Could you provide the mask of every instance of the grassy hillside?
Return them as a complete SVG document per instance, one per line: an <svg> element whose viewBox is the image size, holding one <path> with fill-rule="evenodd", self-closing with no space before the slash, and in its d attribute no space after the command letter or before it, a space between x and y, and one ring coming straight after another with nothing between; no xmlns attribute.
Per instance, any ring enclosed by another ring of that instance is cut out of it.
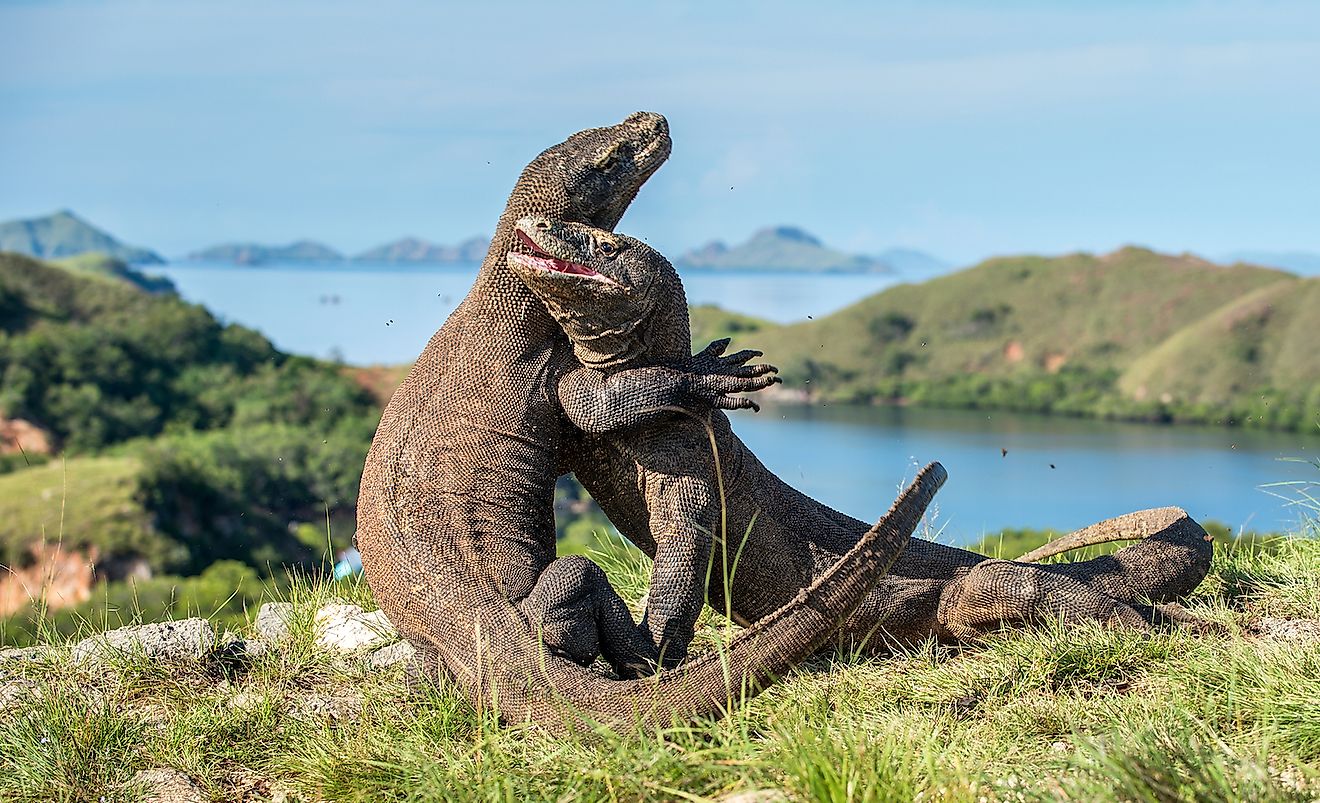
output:
<svg viewBox="0 0 1320 803"><path fill-rule="evenodd" d="M342 418L375 412L370 396L334 367L279 352L260 333L235 325L222 325L207 310L174 297L148 294L127 283L105 281L14 254L0 254L0 415L27 420L53 433L63 447L85 451L171 429L214 429L236 423L281 422L303 424L319 430L334 428Z"/></svg>
<svg viewBox="0 0 1320 803"><path fill-rule="evenodd" d="M1288 419L1297 406L1288 402L1291 393L1303 399L1303 408L1320 412L1320 277L1272 284L1232 301L1175 334L1131 363L1119 378L1119 388L1128 397L1139 400L1156 399L1213 409L1233 406L1245 397L1261 397L1261 402L1254 414L1266 421L1297 429L1308 421Z"/></svg>
<svg viewBox="0 0 1320 803"><path fill-rule="evenodd" d="M761 319L725 310L713 305L706 304L690 307L691 338L694 345L694 351L703 348L710 342L716 339L725 337L738 338L747 338L764 330L775 327L774 323Z"/></svg>
<svg viewBox="0 0 1320 803"><path fill-rule="evenodd" d="M170 545L157 531L150 515L138 498L141 462L131 457L96 457L53 461L44 465L0 476L0 505L4 515L0 517L0 564L7 566L19 565L31 558L29 548L34 543L60 544L66 549L84 551L93 547L98 555L113 556L133 554L166 556Z"/></svg>
<svg viewBox="0 0 1320 803"><path fill-rule="evenodd" d="M281 353L255 331L218 322L207 310L170 296L148 294L130 283L55 266L14 254L0 254L0 418L24 420L51 434L64 458L31 467L22 455L4 460L0 486L0 542L6 561L23 561L35 543L62 539L69 546L96 547L100 566L147 564L151 571L196 574L218 560L237 559L262 572L316 559L327 543L327 519L343 541L352 533L351 519L362 462L380 411L373 397L336 366ZM312 523L321 534L302 533L297 524Z"/></svg>
<svg viewBox="0 0 1320 803"><path fill-rule="evenodd" d="M112 282L126 283L139 289L154 293L175 293L174 283L164 276L149 276L131 268L126 262L102 252L87 252L80 255L49 261L49 264L86 276Z"/></svg>
<svg viewBox="0 0 1320 803"><path fill-rule="evenodd" d="M1244 266L1222 267L1191 256L1171 256L1131 247L1110 254L999 258L923 284L896 286L822 319L780 327L762 326L739 338L739 345L759 348L781 369L787 386L832 399L901 401L949 406L990 407L1141 418L1244 422L1295 429L1313 427L1320 400L1320 361L1311 331L1320 331L1320 285L1276 270ZM1270 417L1260 412L1262 393L1276 410Z"/></svg>

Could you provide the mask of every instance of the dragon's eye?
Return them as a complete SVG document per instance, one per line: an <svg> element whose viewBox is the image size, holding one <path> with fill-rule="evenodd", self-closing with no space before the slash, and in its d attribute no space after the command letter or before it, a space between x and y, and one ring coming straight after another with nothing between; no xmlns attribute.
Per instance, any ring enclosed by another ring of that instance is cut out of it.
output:
<svg viewBox="0 0 1320 803"><path fill-rule="evenodd" d="M617 250L614 244L608 241L600 241L597 247L602 254L607 257L611 257L616 254Z"/></svg>
<svg viewBox="0 0 1320 803"><path fill-rule="evenodd" d="M616 153L612 151L600 159L596 163L597 168L603 171L609 171L614 167L618 160Z"/></svg>

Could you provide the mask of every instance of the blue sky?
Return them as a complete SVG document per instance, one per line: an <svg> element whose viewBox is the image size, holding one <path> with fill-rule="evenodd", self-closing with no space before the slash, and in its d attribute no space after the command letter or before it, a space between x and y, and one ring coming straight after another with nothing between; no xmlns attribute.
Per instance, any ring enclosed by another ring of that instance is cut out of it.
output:
<svg viewBox="0 0 1320 803"><path fill-rule="evenodd" d="M231 238L279 242L310 236L352 253L408 233L444 242L491 230L517 172L538 151L576 129L615 121L636 109L660 110L671 119L675 151L620 226L674 254L712 238L737 241L764 224L796 223L841 247L864 252L909 245L961 263L998 253L1100 251L1130 242L1213 255L1241 248L1320 250L1320 3L835 3L806 13L805 4L772 2L637 3L239 2L0 2L0 220L71 208L126 240L173 255Z"/></svg>

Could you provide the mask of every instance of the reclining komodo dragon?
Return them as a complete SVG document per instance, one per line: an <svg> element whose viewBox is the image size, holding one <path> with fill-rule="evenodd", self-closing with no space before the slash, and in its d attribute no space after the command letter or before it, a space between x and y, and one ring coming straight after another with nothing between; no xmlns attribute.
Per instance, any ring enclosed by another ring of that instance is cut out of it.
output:
<svg viewBox="0 0 1320 803"><path fill-rule="evenodd" d="M716 409L709 419L710 436L695 421L659 423L608 436L583 436L573 463L578 477L620 531L654 559L653 583L643 624L667 663L681 661L701 605L674 591L686 589L697 598L706 586L711 606L747 626L782 606L848 551L867 526L800 493L765 468L731 430L726 414ZM916 539L839 632L849 646L882 647L888 639L971 639L1003 625L1051 619L1103 621L1143 629L1156 619L1192 620L1174 608L1145 607L1143 601L1165 602L1191 591L1208 571L1212 545L1204 530L1179 508L1163 508L1127 514L1067 536L1026 557L1032 561L1085 545L1128 539L1145 539L1104 558L1048 566L1002 560ZM521 221L521 238L541 259L511 255L510 263L569 335L581 364L604 374L686 358L690 328L680 279L663 256L631 237L545 219ZM681 497L687 511L701 510L705 532L673 519ZM722 472L723 510L709 510L716 471ZM742 352L733 358L744 362L760 352ZM712 562L713 540L721 545Z"/></svg>
<svg viewBox="0 0 1320 803"><path fill-rule="evenodd" d="M471 292L433 337L384 411L365 463L358 504L357 542L375 599L399 632L419 649L430 670L446 672L479 705L492 704L506 721L536 720L552 728L587 721L658 723L715 711L746 691L754 692L824 645L904 546L945 475L937 463L923 471L886 516L813 583L789 595L788 602L733 639L725 652L713 652L655 676L616 681L585 667L600 647L622 677L653 673L655 652L598 568L584 558L556 558L553 491L568 414L594 431L606 433L668 415L671 409L746 406L733 393L765 387L772 380L760 369L709 353L604 377L577 366L570 344L535 296L509 271L505 255L520 248L513 238L514 221L529 214L551 215L610 228L671 149L666 121L658 114L637 113L616 126L582 131L539 155L519 177Z"/></svg>

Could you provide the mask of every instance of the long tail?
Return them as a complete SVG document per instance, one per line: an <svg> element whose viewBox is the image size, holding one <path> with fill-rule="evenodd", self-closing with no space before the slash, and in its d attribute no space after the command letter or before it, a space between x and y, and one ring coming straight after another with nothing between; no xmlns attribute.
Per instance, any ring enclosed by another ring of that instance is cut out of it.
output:
<svg viewBox="0 0 1320 803"><path fill-rule="evenodd" d="M1181 508L1166 507L1139 511L1103 521L1061 537L1017 558L1021 562L1035 562L1075 549L1123 540L1140 541L1110 555L1073 563L1051 565L1047 568L1083 581L1114 598L1129 603L1144 599L1165 602L1187 594L1198 585L1209 571L1213 549L1213 538Z"/></svg>
<svg viewBox="0 0 1320 803"><path fill-rule="evenodd" d="M521 639L514 643L482 640L490 660L479 661L487 676L478 683L478 694L490 700L505 721L533 720L552 729L595 723L627 727L632 725L661 726L725 710L732 703L758 692L826 644L841 623L885 573L906 544L947 475L941 464L933 463L923 469L885 515L838 562L788 604L739 633L723 650L692 657L679 667L648 678L625 681L611 680L570 662L550 656L531 639Z"/></svg>

